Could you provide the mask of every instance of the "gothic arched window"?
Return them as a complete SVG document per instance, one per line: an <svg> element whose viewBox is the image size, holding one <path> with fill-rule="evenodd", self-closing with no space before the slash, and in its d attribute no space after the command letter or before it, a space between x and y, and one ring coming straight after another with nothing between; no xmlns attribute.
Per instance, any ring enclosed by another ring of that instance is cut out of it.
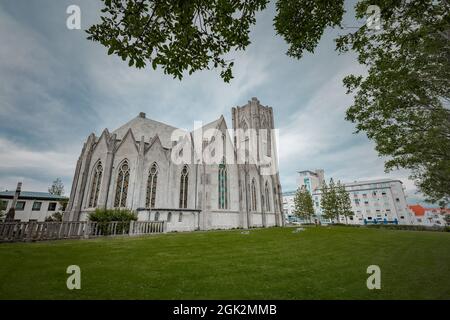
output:
<svg viewBox="0 0 450 320"><path fill-rule="evenodd" d="M155 221L159 221L159 216L160 216L159 212L156 212L155 215L154 219Z"/></svg>
<svg viewBox="0 0 450 320"><path fill-rule="evenodd" d="M90 195L89 200L89 207L96 207L97 205L100 188L103 170L103 168L101 163L100 160L93 170L93 174L92 178Z"/></svg>
<svg viewBox="0 0 450 320"><path fill-rule="evenodd" d="M268 184L268 183L266 180L265 187L265 198L266 202L265 207L266 205L266 211L269 212L271 211L270 204L270 190Z"/></svg>
<svg viewBox="0 0 450 320"><path fill-rule="evenodd" d="M219 209L227 209L228 207L228 200L227 179L227 172L226 165L223 163L219 165L218 182L218 189Z"/></svg>
<svg viewBox="0 0 450 320"><path fill-rule="evenodd" d="M255 179L252 180L251 189L251 198L252 202L251 203L251 207L252 211L256 211L257 209L256 189L256 186Z"/></svg>
<svg viewBox="0 0 450 320"><path fill-rule="evenodd" d="M157 187L157 182L158 168L156 164L157 163L153 163L149 171L146 193L146 207L149 208L155 208L156 193Z"/></svg>
<svg viewBox="0 0 450 320"><path fill-rule="evenodd" d="M128 190L129 182L130 169L129 168L128 161L125 160L120 166L118 170L117 181L116 186L115 199L114 206L117 207L124 207L126 206L126 202Z"/></svg>
<svg viewBox="0 0 450 320"><path fill-rule="evenodd" d="M181 173L180 182L180 193L179 204L179 208L187 208L187 204L188 184L188 170L187 166L184 166Z"/></svg>
<svg viewBox="0 0 450 320"><path fill-rule="evenodd" d="M170 211L167 216L167 222L171 222L172 218L172 214Z"/></svg>

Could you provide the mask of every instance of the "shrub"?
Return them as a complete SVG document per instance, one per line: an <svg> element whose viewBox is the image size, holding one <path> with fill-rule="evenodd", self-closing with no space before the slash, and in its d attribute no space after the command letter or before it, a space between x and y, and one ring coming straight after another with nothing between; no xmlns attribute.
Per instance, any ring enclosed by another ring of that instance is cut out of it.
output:
<svg viewBox="0 0 450 320"><path fill-rule="evenodd" d="M89 220L92 222L97 222L96 229L96 235L102 235L121 234L129 232L130 225L130 221L137 221L137 215L130 210L126 209L96 209L93 213L89 214ZM118 222L113 230L112 222Z"/></svg>
<svg viewBox="0 0 450 320"><path fill-rule="evenodd" d="M56 212L51 215L52 216L48 216L45 218L45 222L61 222L63 217L63 214L60 212Z"/></svg>
<svg viewBox="0 0 450 320"><path fill-rule="evenodd" d="M136 221L137 217L135 213L130 210L126 209L96 209L94 213L89 214L89 220L93 222L125 222Z"/></svg>

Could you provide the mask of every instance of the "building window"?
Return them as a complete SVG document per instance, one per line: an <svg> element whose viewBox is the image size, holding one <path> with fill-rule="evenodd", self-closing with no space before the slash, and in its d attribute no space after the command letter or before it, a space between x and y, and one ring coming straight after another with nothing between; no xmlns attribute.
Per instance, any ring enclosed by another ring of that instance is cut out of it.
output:
<svg viewBox="0 0 450 320"><path fill-rule="evenodd" d="M56 209L56 204L58 203L54 202L50 202L48 206L48 211L55 211Z"/></svg>
<svg viewBox="0 0 450 320"><path fill-rule="evenodd" d="M119 208L121 207L125 207L126 205L127 194L128 192L129 180L130 171L129 166L127 161L124 161L119 168L117 177L116 190L114 206Z"/></svg>
<svg viewBox="0 0 450 320"><path fill-rule="evenodd" d="M167 222L171 222L172 217L172 213L170 211L167 216Z"/></svg>
<svg viewBox="0 0 450 320"><path fill-rule="evenodd" d="M89 207L96 207L97 205L100 188L103 170L101 162L97 162L99 163L95 166L92 178L90 195L89 202Z"/></svg>
<svg viewBox="0 0 450 320"><path fill-rule="evenodd" d="M270 212L271 211L270 202L270 190L268 184L268 183L266 180L265 187L265 192L266 208L267 212Z"/></svg>
<svg viewBox="0 0 450 320"><path fill-rule="evenodd" d="M187 166L184 166L181 173L180 182L180 192L179 207L182 208L187 208L187 204L188 184L188 170Z"/></svg>
<svg viewBox="0 0 450 320"><path fill-rule="evenodd" d="M16 203L15 210L19 211L23 211L25 208L25 201L17 201Z"/></svg>
<svg viewBox="0 0 450 320"><path fill-rule="evenodd" d="M42 202L34 202L32 207L32 211L39 211L41 210Z"/></svg>
<svg viewBox="0 0 450 320"><path fill-rule="evenodd" d="M252 180L251 189L251 207L252 211L256 211L257 209L256 189L256 184L255 179Z"/></svg>
<svg viewBox="0 0 450 320"><path fill-rule="evenodd" d="M179 213L178 222L182 222L183 213L181 212Z"/></svg>
<svg viewBox="0 0 450 320"><path fill-rule="evenodd" d="M156 212L154 218L155 221L159 221L159 216L160 216L159 212Z"/></svg>
<svg viewBox="0 0 450 320"><path fill-rule="evenodd" d="M153 163L149 171L146 194L146 207L149 208L155 208L156 195L157 185L157 181L158 169L156 163Z"/></svg>
<svg viewBox="0 0 450 320"><path fill-rule="evenodd" d="M224 164L220 164L219 166L218 181L218 189L219 209L227 209L228 207L227 185L227 172L226 165Z"/></svg>

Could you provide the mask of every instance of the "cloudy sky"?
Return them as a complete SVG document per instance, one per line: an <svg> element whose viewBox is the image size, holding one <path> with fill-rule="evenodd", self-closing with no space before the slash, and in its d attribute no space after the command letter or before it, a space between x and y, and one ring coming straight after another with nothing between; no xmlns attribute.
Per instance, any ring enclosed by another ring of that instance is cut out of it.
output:
<svg viewBox="0 0 450 320"><path fill-rule="evenodd" d="M284 191L295 189L296 171L308 169L323 168L327 177L348 181L378 178L397 178L402 180L409 194L416 196L413 182L407 179L408 171L398 171L384 174L383 159L378 157L373 144L364 134L354 134L354 125L344 120L346 108L352 103L352 97L345 94L341 79L347 74L365 72L352 54L337 55L333 40L342 31L328 29L314 54L307 54L299 61L286 56L287 45L275 33L272 20L275 13L273 3L257 17L257 24L251 31L252 43L245 52L232 53L235 63L233 80L229 85L223 82L216 71L199 72L180 81L152 69L139 70L129 67L119 58L107 55L105 47L87 40L84 29L99 21L100 0L54 0L28 1L6 0L0 3L0 190L13 189L19 179L23 181L25 190L45 191L56 177L61 177L69 194L76 162L86 137L92 132L99 134L106 127L113 130L143 111L150 118L182 128L191 128L197 119L208 123L223 114L231 126L231 107L246 104L251 97L258 97L262 104L273 106L276 126L280 131L279 154L282 185ZM66 8L74 3L81 8L81 30L66 29ZM346 26L362 24L352 20L353 2L347 2Z"/></svg>

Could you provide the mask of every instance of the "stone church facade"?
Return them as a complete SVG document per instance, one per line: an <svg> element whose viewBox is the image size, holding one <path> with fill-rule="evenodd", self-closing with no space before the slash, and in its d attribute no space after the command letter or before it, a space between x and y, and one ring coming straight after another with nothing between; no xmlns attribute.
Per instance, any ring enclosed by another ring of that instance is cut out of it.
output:
<svg viewBox="0 0 450 320"><path fill-rule="evenodd" d="M274 127L273 108L261 105L255 97L245 105L232 108L232 130L229 130L223 117L189 132L146 118L144 112L111 133L106 128L98 138L93 132L85 142L76 166L69 203L63 218L67 221L85 221L96 208L127 208L136 212L140 221L165 221L167 231L183 231L277 226L283 225L282 210L282 193L277 166L277 148L272 134Z"/></svg>

